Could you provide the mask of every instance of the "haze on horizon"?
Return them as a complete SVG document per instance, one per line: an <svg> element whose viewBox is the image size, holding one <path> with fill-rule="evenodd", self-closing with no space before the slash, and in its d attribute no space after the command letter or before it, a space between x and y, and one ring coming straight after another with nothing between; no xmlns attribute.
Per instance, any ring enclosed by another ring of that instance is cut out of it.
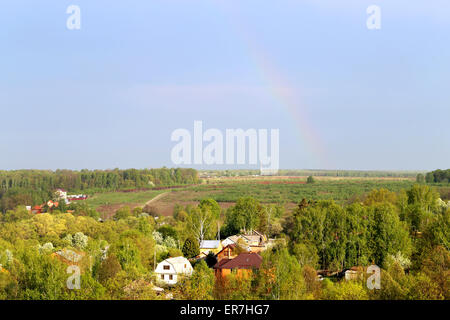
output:
<svg viewBox="0 0 450 320"><path fill-rule="evenodd" d="M450 2L442 0L423 2L397 1L335 0L275 1L200 0L142 1L113 3L103 0L38 1L18 0L0 5L0 106L1 114L0 137L0 170L19 169L84 169L175 167L169 155L175 143L170 140L171 133L178 128L192 130L195 119L203 121L205 128L280 129L280 168L311 168L335 170L422 170L447 169L450 163L450 41ZM366 29L367 6L378 4L382 11L381 30ZM81 30L68 30L66 9L71 3L81 7ZM190 166L199 169L235 169L260 168L256 166Z"/></svg>

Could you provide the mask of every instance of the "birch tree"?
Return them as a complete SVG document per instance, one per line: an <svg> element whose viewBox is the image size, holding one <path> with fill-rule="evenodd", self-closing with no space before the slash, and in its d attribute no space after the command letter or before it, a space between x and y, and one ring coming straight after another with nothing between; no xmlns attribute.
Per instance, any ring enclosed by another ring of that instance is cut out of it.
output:
<svg viewBox="0 0 450 320"><path fill-rule="evenodd" d="M213 219L211 211L208 207L201 208L203 209L197 208L190 213L188 221L188 226L189 230L193 237L197 240L199 244L210 234L212 223L213 225Z"/></svg>

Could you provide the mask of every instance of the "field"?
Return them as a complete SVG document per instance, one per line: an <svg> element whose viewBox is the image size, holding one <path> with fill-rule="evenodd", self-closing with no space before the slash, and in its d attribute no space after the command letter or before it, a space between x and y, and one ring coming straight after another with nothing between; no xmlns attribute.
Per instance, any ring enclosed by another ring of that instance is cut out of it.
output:
<svg viewBox="0 0 450 320"><path fill-rule="evenodd" d="M293 207L304 198L315 200L333 200L342 204L362 197L373 189L384 188L396 192L409 187L414 183L414 179L397 177L315 177L316 182L312 184L306 184L306 177L293 177L287 176L265 177L245 176L247 177L225 177L205 179L203 183L199 185L163 190L153 190L133 192L114 192L95 195L86 201L106 216L110 216L120 207L126 205L132 207L143 206L153 198L158 197L149 203L160 215L171 215L175 204L185 206L189 204L194 205L204 198L213 198L224 208L228 208L236 202L239 197L251 196L264 203L272 203L282 205L289 209Z"/></svg>
<svg viewBox="0 0 450 320"><path fill-rule="evenodd" d="M148 191L126 192L116 192L98 193L93 196L88 198L86 201L89 205L97 209L104 217L108 217L112 215L115 211L121 207L126 205L132 208L140 206L144 206L147 202L168 190L146 190Z"/></svg>

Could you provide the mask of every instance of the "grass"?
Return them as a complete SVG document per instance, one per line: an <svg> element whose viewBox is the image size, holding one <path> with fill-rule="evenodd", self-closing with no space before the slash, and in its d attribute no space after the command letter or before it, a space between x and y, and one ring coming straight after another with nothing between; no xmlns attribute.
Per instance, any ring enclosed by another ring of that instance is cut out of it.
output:
<svg viewBox="0 0 450 320"><path fill-rule="evenodd" d="M98 193L91 197L86 200L87 203L95 208L108 205L128 204L143 205L150 200L159 194L169 191L167 190L145 190L147 191L127 192L118 192Z"/></svg>

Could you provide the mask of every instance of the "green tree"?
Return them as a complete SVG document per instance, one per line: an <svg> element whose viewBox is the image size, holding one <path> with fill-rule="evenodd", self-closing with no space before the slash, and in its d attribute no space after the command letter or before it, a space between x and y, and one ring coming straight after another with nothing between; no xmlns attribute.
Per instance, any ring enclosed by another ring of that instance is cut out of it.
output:
<svg viewBox="0 0 450 320"><path fill-rule="evenodd" d="M31 218L31 215L25 207L18 207L14 210L8 210L5 214L1 215L1 221L4 222L13 222L21 220L23 220Z"/></svg>
<svg viewBox="0 0 450 320"><path fill-rule="evenodd" d="M295 300L305 298L306 294L306 287L302 272L302 268L295 257L290 255L286 248L281 248L266 252L263 255L263 260L256 279L258 290L261 296L268 299L281 300Z"/></svg>
<svg viewBox="0 0 450 320"><path fill-rule="evenodd" d="M182 249L183 255L187 258L192 258L198 256L200 253L199 246L198 242L194 239L190 238L187 238L185 242Z"/></svg>
<svg viewBox="0 0 450 320"><path fill-rule="evenodd" d="M186 226L188 229L188 233L193 235L199 243L204 240L209 238L213 236L214 232L213 233L214 218L209 207L207 206L200 208L196 208L192 210L189 214Z"/></svg>
<svg viewBox="0 0 450 320"><path fill-rule="evenodd" d="M424 183L425 181L425 177L422 173L418 173L420 174L417 174L416 178L416 182L419 183Z"/></svg>
<svg viewBox="0 0 450 320"><path fill-rule="evenodd" d="M366 287L365 289L365 284L360 281L341 281L334 284L327 280L324 282L324 286L325 298L331 300L368 300L369 296Z"/></svg>
<svg viewBox="0 0 450 320"><path fill-rule="evenodd" d="M81 232L77 232L73 237L73 245L78 248L81 249L83 249L87 247L88 243L88 236L85 235Z"/></svg>
<svg viewBox="0 0 450 320"><path fill-rule="evenodd" d="M183 281L181 285L183 293L183 298L191 300L213 300L213 292L215 281L215 277L213 272L202 259L201 261L196 264L192 276Z"/></svg>
<svg viewBox="0 0 450 320"><path fill-rule="evenodd" d="M433 172L428 172L425 177L426 182L429 183L434 183L435 181Z"/></svg>
<svg viewBox="0 0 450 320"><path fill-rule="evenodd" d="M394 206L390 204L381 204L367 208L369 209L368 215L369 221L367 236L368 246L371 254L370 259L378 265L383 265L386 258L390 255L396 255L399 251L407 257L411 254L412 246L407 227L404 222L400 221L399 217L395 210Z"/></svg>
<svg viewBox="0 0 450 320"><path fill-rule="evenodd" d="M447 300L450 299L450 252L441 246L437 246L431 250L423 262L422 272L429 277L429 278L437 288L439 292L439 296L441 296Z"/></svg>
<svg viewBox="0 0 450 320"><path fill-rule="evenodd" d="M110 279L114 278L122 269L120 262L114 254L110 254L106 259L102 261L98 270L97 275L100 282L100 283L105 284Z"/></svg>
<svg viewBox="0 0 450 320"><path fill-rule="evenodd" d="M394 204L397 202L397 197L395 193L388 190L384 188L379 188L381 189L375 189L370 192L366 197L364 201L364 205L369 206L378 203L382 203L386 202Z"/></svg>
<svg viewBox="0 0 450 320"><path fill-rule="evenodd" d="M161 233L164 238L169 237L171 237L176 240L177 238L178 240L178 234L176 230L172 226L168 225L164 225L157 229L157 231L160 233Z"/></svg>
<svg viewBox="0 0 450 320"><path fill-rule="evenodd" d="M209 252L205 259L205 261L209 268L211 268L217 263L217 259L214 253L213 252Z"/></svg>
<svg viewBox="0 0 450 320"><path fill-rule="evenodd" d="M125 206L117 210L114 216L114 219L117 220L124 219L130 216L131 216L131 210L129 206Z"/></svg>
<svg viewBox="0 0 450 320"><path fill-rule="evenodd" d="M17 260L12 267L10 271L13 276L17 279L19 290L19 299L32 300L49 300L66 299L68 291L66 285L66 281L68 277L66 270L66 266L58 260L45 253L39 253L36 249L30 248L26 248L17 254Z"/></svg>
<svg viewBox="0 0 450 320"><path fill-rule="evenodd" d="M317 248L312 244L304 243L294 243L292 250L293 255L297 258L297 260L302 267L307 266L314 267L312 268L317 268L319 263L319 257L317 252Z"/></svg>
<svg viewBox="0 0 450 320"><path fill-rule="evenodd" d="M308 176L307 181L305 181L309 184L315 183L315 180L313 176Z"/></svg>
<svg viewBox="0 0 450 320"><path fill-rule="evenodd" d="M124 238L117 243L113 249L111 253L115 254L120 264L122 269L129 272L139 273L140 270L142 270L142 266L140 256L140 252L135 244L132 240L128 238Z"/></svg>
<svg viewBox="0 0 450 320"><path fill-rule="evenodd" d="M209 208L210 211L214 218L215 219L219 219L220 217L221 209L219 205L214 199L208 198L209 199L204 199L200 201L199 206L200 209L204 209Z"/></svg>
<svg viewBox="0 0 450 320"><path fill-rule="evenodd" d="M247 197L243 198L239 198L237 201L235 206L231 208L227 211L226 218L225 222L227 226L228 232L238 233L242 230L246 231L255 230L259 223L261 212L262 207L259 202L255 199L251 197Z"/></svg>
<svg viewBox="0 0 450 320"><path fill-rule="evenodd" d="M408 202L409 205L418 205L423 211L430 212L436 212L438 208L438 203L439 193L434 190L428 186L415 184L411 189L407 190Z"/></svg>

